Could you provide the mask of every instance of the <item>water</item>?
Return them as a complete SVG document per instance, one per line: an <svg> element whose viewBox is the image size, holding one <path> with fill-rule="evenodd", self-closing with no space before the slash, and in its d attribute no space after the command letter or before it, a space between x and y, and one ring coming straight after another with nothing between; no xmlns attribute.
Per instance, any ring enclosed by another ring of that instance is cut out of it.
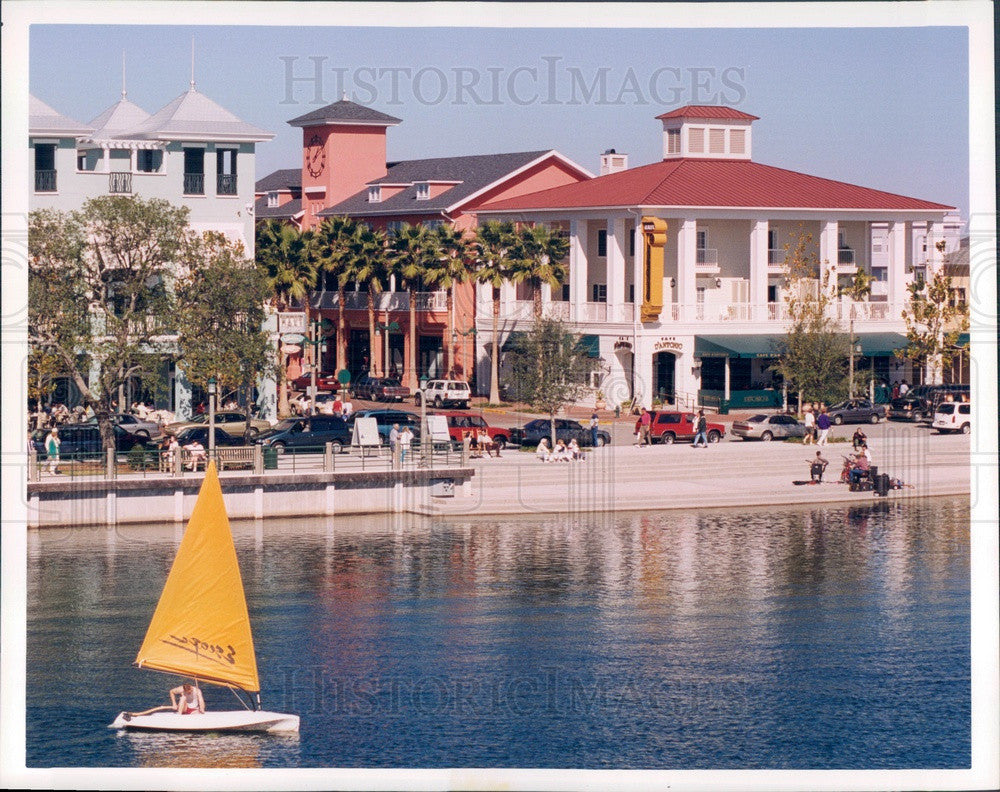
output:
<svg viewBox="0 0 1000 792"><path fill-rule="evenodd" d="M302 715L299 737L124 735L104 728L118 711L162 704L175 678L131 667L180 537L174 525L40 531L29 535L28 598L27 756L29 768L48 766L758 768L963 768L970 764L969 510L966 500L950 499L869 507L580 516L441 524L397 517L236 524L234 530L254 627L265 707ZM233 708L231 692L207 687L209 708Z"/></svg>

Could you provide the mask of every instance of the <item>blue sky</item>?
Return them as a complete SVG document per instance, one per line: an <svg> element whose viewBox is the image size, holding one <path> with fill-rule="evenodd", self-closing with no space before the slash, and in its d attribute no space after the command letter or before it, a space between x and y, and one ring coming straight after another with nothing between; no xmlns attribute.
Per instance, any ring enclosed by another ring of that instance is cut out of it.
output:
<svg viewBox="0 0 1000 792"><path fill-rule="evenodd" d="M258 146L257 176L299 164L301 133L286 120L340 98L340 87L352 98L404 120L389 132L389 160L553 148L595 172L600 152L610 147L628 153L633 167L661 158L661 128L654 115L687 103L727 103L761 117L754 125L754 160L770 164L957 206L968 215L968 35L962 27L762 29L572 29L397 28L32 25L30 37L30 90L57 110L85 122L119 99L122 51L126 53L128 98L152 113L189 87L192 34L194 38L196 88L245 120L277 134L273 141ZM318 63L322 80L312 80ZM306 79L290 84L287 75Z"/></svg>

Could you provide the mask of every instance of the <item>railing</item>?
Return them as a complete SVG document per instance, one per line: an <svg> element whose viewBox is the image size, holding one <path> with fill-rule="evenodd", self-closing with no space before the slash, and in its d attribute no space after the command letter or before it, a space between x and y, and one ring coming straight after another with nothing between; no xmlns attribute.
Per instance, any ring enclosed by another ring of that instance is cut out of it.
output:
<svg viewBox="0 0 1000 792"><path fill-rule="evenodd" d="M415 306L417 311L443 311L447 310L447 292L442 290L431 292L415 292Z"/></svg>
<svg viewBox="0 0 1000 792"><path fill-rule="evenodd" d="M132 172L121 172L115 171L109 173L109 193L115 194L132 193Z"/></svg>
<svg viewBox="0 0 1000 792"><path fill-rule="evenodd" d="M838 265L855 265L855 254L853 250L848 248L843 248L838 250Z"/></svg>
<svg viewBox="0 0 1000 792"><path fill-rule="evenodd" d="M237 195L237 174L225 174L219 173L217 176L217 195Z"/></svg>
<svg viewBox="0 0 1000 792"><path fill-rule="evenodd" d="M579 309L579 321L588 322L607 322L607 304L599 302L585 302L580 304Z"/></svg>
<svg viewBox="0 0 1000 792"><path fill-rule="evenodd" d="M718 249L696 248L696 265L718 265Z"/></svg>
<svg viewBox="0 0 1000 792"><path fill-rule="evenodd" d="M55 170L35 170L35 192L55 192L57 188L57 175Z"/></svg>
<svg viewBox="0 0 1000 792"><path fill-rule="evenodd" d="M768 266L783 266L785 262L786 252L782 249L768 249Z"/></svg>
<svg viewBox="0 0 1000 792"><path fill-rule="evenodd" d="M551 301L546 305L545 314L550 318L562 321L569 321L570 317L570 303L565 301Z"/></svg>
<svg viewBox="0 0 1000 792"><path fill-rule="evenodd" d="M376 311L409 311L409 292L390 292L386 291L374 296L373 304ZM447 294L444 290L432 292L418 292L414 294L415 310L444 312L447 307ZM339 292L329 291L315 292L310 304L315 308L322 310L331 310L339 308ZM368 291L345 291L344 296L344 310L368 310Z"/></svg>
<svg viewBox="0 0 1000 792"><path fill-rule="evenodd" d="M183 193L186 195L204 195L204 174L183 174Z"/></svg>

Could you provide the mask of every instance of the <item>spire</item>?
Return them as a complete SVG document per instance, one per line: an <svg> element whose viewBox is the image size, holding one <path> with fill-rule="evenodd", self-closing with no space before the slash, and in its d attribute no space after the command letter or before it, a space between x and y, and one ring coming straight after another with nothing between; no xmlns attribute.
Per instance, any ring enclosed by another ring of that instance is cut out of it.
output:
<svg viewBox="0 0 1000 792"><path fill-rule="evenodd" d="M127 95L126 84L126 54L123 48L122 59L122 89L121 93L122 99L125 99Z"/></svg>
<svg viewBox="0 0 1000 792"><path fill-rule="evenodd" d="M190 91L195 91L195 52L194 37L192 34L191 43L191 68Z"/></svg>

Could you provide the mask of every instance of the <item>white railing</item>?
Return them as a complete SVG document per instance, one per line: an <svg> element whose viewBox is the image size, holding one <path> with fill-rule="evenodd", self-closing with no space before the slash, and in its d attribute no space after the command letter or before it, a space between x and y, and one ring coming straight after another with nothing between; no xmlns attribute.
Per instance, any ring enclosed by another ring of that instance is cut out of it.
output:
<svg viewBox="0 0 1000 792"><path fill-rule="evenodd" d="M696 251L696 265L708 265L713 266L718 265L718 249L697 248Z"/></svg>
<svg viewBox="0 0 1000 792"><path fill-rule="evenodd" d="M386 291L375 295L373 300L374 308L378 311L408 311L410 294L402 291L390 292ZM431 292L414 292L415 309L419 311L445 311L447 307L447 292L443 290ZM346 291L344 295L344 310L368 310L368 293L364 291ZM338 309L340 300L338 291L326 291L317 294L312 303L316 309L330 310ZM491 302L485 304L491 307Z"/></svg>
<svg viewBox="0 0 1000 792"><path fill-rule="evenodd" d="M566 301L551 301L545 306L544 314L550 318L562 321L569 321L570 317L570 303Z"/></svg>
<svg viewBox="0 0 1000 792"><path fill-rule="evenodd" d="M586 322L607 322L607 304L599 302L585 302L580 305L579 321Z"/></svg>
<svg viewBox="0 0 1000 792"><path fill-rule="evenodd" d="M855 254L853 250L848 248L842 248L838 250L838 265L845 265L850 266L855 264Z"/></svg>
<svg viewBox="0 0 1000 792"><path fill-rule="evenodd" d="M783 266L785 262L786 252L782 249L768 249L768 266Z"/></svg>
<svg viewBox="0 0 1000 792"><path fill-rule="evenodd" d="M415 292L415 298L416 310L421 311L443 311L447 310L447 292L442 290L431 292Z"/></svg>

